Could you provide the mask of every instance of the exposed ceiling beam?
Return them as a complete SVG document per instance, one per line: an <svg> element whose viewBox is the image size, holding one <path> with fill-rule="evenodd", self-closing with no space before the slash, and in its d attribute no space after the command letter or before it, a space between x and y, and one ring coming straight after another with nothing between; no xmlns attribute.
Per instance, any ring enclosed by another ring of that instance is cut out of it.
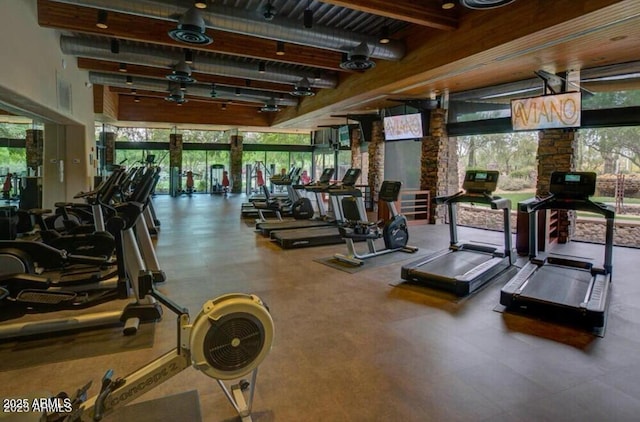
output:
<svg viewBox="0 0 640 422"><path fill-rule="evenodd" d="M191 49L242 57L250 57L255 59L281 62L330 70L345 72L339 66L342 59L341 53L327 50L292 44L286 44L286 53L283 57L276 55L276 41L227 32L217 31L211 31L215 41L209 45L199 46L192 46L174 41L168 36L167 32L175 27L175 23L163 20L114 12L109 12L109 27L102 31L95 26L96 18L96 9L44 0L38 0L38 22L40 26L110 37Z"/></svg>
<svg viewBox="0 0 640 422"><path fill-rule="evenodd" d="M396 0L391 1L387 0L351 0L347 1L337 0L322 0L322 2L355 10L395 19L427 27L443 30L451 31L457 29L458 25L458 21L455 12L441 9L436 1Z"/></svg>

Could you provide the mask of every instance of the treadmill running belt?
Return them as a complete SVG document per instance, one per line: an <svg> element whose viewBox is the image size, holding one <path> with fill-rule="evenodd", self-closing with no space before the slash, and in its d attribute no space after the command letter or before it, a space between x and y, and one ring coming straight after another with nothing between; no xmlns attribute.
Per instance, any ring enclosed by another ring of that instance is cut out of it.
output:
<svg viewBox="0 0 640 422"><path fill-rule="evenodd" d="M544 265L537 270L528 281L520 295L521 297L544 302L550 302L577 308L583 303L592 280L591 271L552 265Z"/></svg>
<svg viewBox="0 0 640 422"><path fill-rule="evenodd" d="M441 277L452 278L462 275L472 269L492 258L492 255L460 250L459 251L448 253L433 261L427 263L413 270L412 273L417 274L430 274Z"/></svg>

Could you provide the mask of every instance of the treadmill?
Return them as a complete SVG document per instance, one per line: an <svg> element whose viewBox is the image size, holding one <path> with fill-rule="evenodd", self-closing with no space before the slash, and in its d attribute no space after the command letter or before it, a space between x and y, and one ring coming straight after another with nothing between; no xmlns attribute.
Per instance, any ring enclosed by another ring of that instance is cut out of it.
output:
<svg viewBox="0 0 640 422"><path fill-rule="evenodd" d="M362 220L366 219L366 212L361 191L354 186L362 171L356 168L350 168L343 178L341 185L330 185L322 191L329 193L331 206L335 220L333 224L329 226L300 229L286 230L277 230L269 232L271 239L285 249L325 245L335 244L339 244L344 242L338 226L344 219L341 207L342 198L347 197L357 197L359 203L358 208L360 211Z"/></svg>
<svg viewBox="0 0 640 422"><path fill-rule="evenodd" d="M500 303L508 309L526 310L530 312L538 312L570 322L576 322L589 328L597 335L603 336L606 320L612 269L613 239L615 211L612 206L588 200L595 192L596 174L589 172L554 172L551 176L549 197L542 199L532 198L519 204L520 211L529 213L529 261L501 290ZM606 231L604 261L600 266L578 257L549 253L538 253L537 210L557 209L586 211L602 215L606 220Z"/></svg>
<svg viewBox="0 0 640 422"><path fill-rule="evenodd" d="M435 204L447 206L449 218L450 247L403 266L401 270L401 277L406 280L453 292L458 296L465 296L476 290L513 264L514 258L512 250L510 216L511 200L491 195L496 189L499 175L497 171L470 170L466 172L462 191L450 196L434 197ZM503 210L504 230L504 247L502 248L487 244L458 242L456 214L457 203L478 203L489 204L493 210Z"/></svg>
<svg viewBox="0 0 640 422"><path fill-rule="evenodd" d="M256 231L260 231L263 235L268 236L272 231L298 229L313 227L319 227L332 225L332 222L324 219L324 207L318 193L328 188L331 179L334 173L334 168L325 168L318 181L312 184L295 186L296 189L304 187L304 189L315 193L318 201L318 207L320 216L316 219L280 221L265 221L256 223Z"/></svg>

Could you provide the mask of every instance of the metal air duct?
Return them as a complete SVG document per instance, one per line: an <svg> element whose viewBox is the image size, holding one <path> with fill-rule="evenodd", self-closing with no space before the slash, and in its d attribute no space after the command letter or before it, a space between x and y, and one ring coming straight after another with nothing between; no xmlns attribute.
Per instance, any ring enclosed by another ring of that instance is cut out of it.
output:
<svg viewBox="0 0 640 422"><path fill-rule="evenodd" d="M203 54L198 56L197 71L203 73L247 79L266 81L294 85L304 76L313 81L312 85L317 88L335 88L337 84L336 75L322 74L318 79L313 71L289 69L275 65L271 65L262 73L254 63L246 62L239 62L229 58L211 57ZM183 52L159 47L151 48L147 45L136 44L129 42L122 42L120 48L116 61L165 68L171 68L183 60ZM110 50L110 40L67 36L63 34L60 38L61 51L65 54L76 56L113 61L114 57Z"/></svg>
<svg viewBox="0 0 640 422"><path fill-rule="evenodd" d="M217 85L215 85L216 99L224 99L251 102L260 104L264 104L273 99L273 93L267 91L243 88L240 96L236 95L235 88ZM94 84L126 88L130 88L133 86L126 83L126 76L119 74L112 74L93 72L89 72L89 81ZM167 92L167 80L140 77L136 77L133 81L133 85L138 91L143 90L162 92ZM211 91L212 89L210 84L196 84L187 85L188 93L190 95L206 98L211 98ZM298 100L289 96L284 96L278 100L279 105L288 106L297 106Z"/></svg>
<svg viewBox="0 0 640 422"><path fill-rule="evenodd" d="M270 21L266 21L253 11L216 4L211 4L202 14L206 27L218 30L276 40L313 47L349 53L353 49L363 42L372 46L369 57L378 59L393 60L401 60L405 53L405 47L403 43L397 40L391 40L386 44L379 44L377 36L356 33L343 29L314 25L312 32L297 21L276 15ZM184 13L188 7L177 11L175 1L145 0L55 0L65 3L160 19L175 21L175 12Z"/></svg>

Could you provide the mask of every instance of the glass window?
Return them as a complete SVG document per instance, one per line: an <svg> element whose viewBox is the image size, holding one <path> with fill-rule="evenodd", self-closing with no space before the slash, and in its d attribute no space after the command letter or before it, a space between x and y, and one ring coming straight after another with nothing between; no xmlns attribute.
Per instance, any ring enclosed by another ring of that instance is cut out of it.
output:
<svg viewBox="0 0 640 422"><path fill-rule="evenodd" d="M392 180L401 181L403 189L419 189L420 185L421 153L422 143L410 140L406 141L387 142L384 144L385 152L384 180Z"/></svg>
<svg viewBox="0 0 640 422"><path fill-rule="evenodd" d="M239 134L243 137L243 143L258 144L294 145L311 145L310 134L308 133L294 133L296 134L286 133L248 132L243 132Z"/></svg>
<svg viewBox="0 0 640 422"><path fill-rule="evenodd" d="M173 130L167 129L143 128L135 128L121 127L116 129L115 128L116 137L116 141L123 142L169 142L169 137Z"/></svg>

